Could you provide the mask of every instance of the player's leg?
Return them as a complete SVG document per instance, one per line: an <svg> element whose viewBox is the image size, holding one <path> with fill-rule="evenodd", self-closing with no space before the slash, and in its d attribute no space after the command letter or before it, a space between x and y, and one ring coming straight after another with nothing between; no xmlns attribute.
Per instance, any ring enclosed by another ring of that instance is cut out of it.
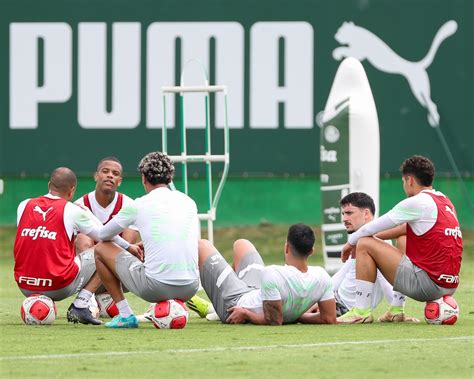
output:
<svg viewBox="0 0 474 379"><path fill-rule="evenodd" d="M261 274L265 266L262 258L253 244L249 240L243 239L239 239L234 242L233 247L233 263L232 267L237 274L238 278L244 281L249 286L257 288L260 288L261 280Z"/></svg>
<svg viewBox="0 0 474 379"><path fill-rule="evenodd" d="M371 237L360 238L357 244L356 251L356 298L355 307L349 312L337 319L340 323L369 323L373 322L372 309L372 297L374 289L374 285L377 275L377 267L389 283L393 283L396 275L397 269L403 255L401 251L381 240Z"/></svg>
<svg viewBox="0 0 474 379"><path fill-rule="evenodd" d="M383 297L385 297L390 306L384 314L378 318L378 321L383 322L420 322L417 318L409 316L405 314L405 306L406 296L398 291L394 291L392 286L385 278L378 269L377 276L376 285L380 288L379 295L374 292L373 301L373 310L379 304Z"/></svg>
<svg viewBox="0 0 474 379"><path fill-rule="evenodd" d="M201 240L199 243L199 268L202 285L213 305L220 320L225 322L228 316L227 310L231 307L236 305L239 298L244 294L252 290L246 283L239 279L231 267L213 245L208 240Z"/></svg>
<svg viewBox="0 0 474 379"><path fill-rule="evenodd" d="M76 255L78 255L83 252L89 249L94 247L95 242L91 238L84 234L83 233L79 233L76 237L74 243Z"/></svg>
<svg viewBox="0 0 474 379"><path fill-rule="evenodd" d="M117 259L122 255L133 257L137 262L141 262L136 258L118 246L111 242L102 242L94 247L97 272L103 284L114 300L119 311L119 315L115 316L110 322L106 323L106 327L115 328L134 328L138 327L138 321L124 296L118 273L116 268L118 264Z"/></svg>
<svg viewBox="0 0 474 379"><path fill-rule="evenodd" d="M103 323L94 317L93 316L90 309L90 302L101 283L100 279L96 271L93 249L89 249L76 256L80 269L74 281L63 290L69 293L63 295L69 296L73 295L79 287L79 291L75 300L69 307L67 313L67 318L69 322L99 325Z"/></svg>
<svg viewBox="0 0 474 379"><path fill-rule="evenodd" d="M214 307L213 307L212 303L204 299L197 295L194 295L191 299L186 302L186 304L188 308L195 312L199 317L204 318L211 314L215 313Z"/></svg>

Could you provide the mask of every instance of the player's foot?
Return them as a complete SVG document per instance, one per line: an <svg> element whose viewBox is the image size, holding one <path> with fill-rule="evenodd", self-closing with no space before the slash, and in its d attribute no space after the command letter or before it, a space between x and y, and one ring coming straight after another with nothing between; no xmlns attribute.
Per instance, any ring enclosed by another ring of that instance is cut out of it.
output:
<svg viewBox="0 0 474 379"><path fill-rule="evenodd" d="M113 317L111 321L106 323L105 322L105 327L110 328L138 328L139 322L136 316L132 314L128 317L123 317L119 315Z"/></svg>
<svg viewBox="0 0 474 379"><path fill-rule="evenodd" d="M209 321L220 321L220 319L217 313L215 312L211 312L213 313L210 313L206 315L206 319Z"/></svg>
<svg viewBox="0 0 474 379"><path fill-rule="evenodd" d="M383 315L378 318L379 323L380 322L406 322L417 323L421 322L417 318L408 316L404 313L404 308L402 307L397 307L391 306Z"/></svg>
<svg viewBox="0 0 474 379"><path fill-rule="evenodd" d="M358 308L352 308L350 311L341 316L337 318L337 323L352 324L360 324L373 323L374 319L370 308L366 309Z"/></svg>
<svg viewBox="0 0 474 379"><path fill-rule="evenodd" d="M79 308L72 304L71 304L67 312L67 318L68 322L87 324L97 325L101 325L103 322L93 317L92 313L88 307L84 308Z"/></svg>
<svg viewBox="0 0 474 379"><path fill-rule="evenodd" d="M201 318L205 318L209 313L213 313L215 312L211 302L209 302L196 295L186 302L186 305L192 310L198 314Z"/></svg>

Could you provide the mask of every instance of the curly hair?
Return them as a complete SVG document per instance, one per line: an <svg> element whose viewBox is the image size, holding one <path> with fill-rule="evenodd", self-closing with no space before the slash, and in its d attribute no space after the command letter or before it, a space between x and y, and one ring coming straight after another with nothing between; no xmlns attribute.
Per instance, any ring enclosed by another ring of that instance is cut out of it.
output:
<svg viewBox="0 0 474 379"><path fill-rule="evenodd" d="M419 184L427 187L432 185L434 179L435 173L435 169L434 165L428 158L418 155L414 155L403 162L400 168L402 175L410 175L414 176Z"/></svg>
<svg viewBox="0 0 474 379"><path fill-rule="evenodd" d="M142 158L139 164L138 168L139 172L143 175L148 182L153 185L162 184L169 184L172 180L174 176L175 169L171 161L167 155L163 153L159 152L150 152Z"/></svg>

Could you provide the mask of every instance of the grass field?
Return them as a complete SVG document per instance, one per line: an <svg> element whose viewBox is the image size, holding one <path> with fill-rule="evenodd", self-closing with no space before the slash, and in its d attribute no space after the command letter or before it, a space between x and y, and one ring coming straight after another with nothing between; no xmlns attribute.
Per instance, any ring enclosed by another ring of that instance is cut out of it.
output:
<svg viewBox="0 0 474 379"><path fill-rule="evenodd" d="M49 377L68 378L110 377L121 378L189 378L193 377L206 378L298 378L307 377L332 378L474 378L474 232L464 232L464 252L460 286L455 296L461 308L461 319L453 326L432 326L425 323L392 325L376 323L369 325L333 325L329 326L299 325L272 327L247 325L229 326L192 317L184 330L158 330L145 323L135 330L108 330L103 327L68 324L64 315L73 298L58 303L58 318L52 326L26 326L21 322L19 309L23 299L14 282L12 251L14 228L0 229L0 269L1 291L0 318L0 377L5 378ZM222 229L216 231L216 245L228 258L233 239L243 237L251 239L259 249L267 263L282 263L282 249L287 227L266 225L258 227ZM424 304L409 300L406 312L422 319ZM142 313L148 304L132 295L127 295L136 313ZM321 256L317 254L312 263L322 264ZM383 312L386 304L382 304L376 311L377 316Z"/></svg>

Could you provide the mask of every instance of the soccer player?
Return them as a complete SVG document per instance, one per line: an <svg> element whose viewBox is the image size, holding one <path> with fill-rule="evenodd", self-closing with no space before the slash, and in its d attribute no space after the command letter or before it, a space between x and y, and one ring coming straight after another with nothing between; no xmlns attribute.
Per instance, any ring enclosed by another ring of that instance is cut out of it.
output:
<svg viewBox="0 0 474 379"><path fill-rule="evenodd" d="M315 236L311 228L303 223L290 226L284 249L285 266L270 265L265 267L262 259L255 247L250 241L242 239L234 243L233 269L209 241L201 240L199 246L199 262L201 282L219 317L224 323L235 324L250 323L262 325L279 325L296 322L326 324L336 323L336 310L331 277L320 267L308 267L308 258L313 252ZM319 304L319 313L304 314L314 302Z"/></svg>
<svg viewBox="0 0 474 379"><path fill-rule="evenodd" d="M122 167L121 163L116 157L108 156L99 161L94 177L96 183L95 190L79 198L75 203L88 208L99 220L103 224L109 222L119 211L122 207L131 203L132 199L125 195L117 191L122 181ZM80 253L94 246L95 241L83 234L79 234L76 239L75 243L76 247L76 252ZM121 237L131 243L135 243L138 239L138 233L135 227L133 226L126 229L121 233Z"/></svg>
<svg viewBox="0 0 474 379"><path fill-rule="evenodd" d="M96 272L94 257L91 251L75 256L74 247L74 232L80 232L94 239L99 240L99 231L102 226L89 212L70 202L74 194L77 182L76 175L69 168L59 167L52 172L48 185L48 194L32 199L26 199L19 204L17 212L17 231L14 247L14 276L20 290L26 297L35 294L42 294L56 301L62 300L79 291L78 296L68 309L67 318L69 322L98 325L102 322L93 317L88 307L89 300L101 284L100 280ZM137 250L136 245L131 245L120 237L115 237L114 242L131 251Z"/></svg>
<svg viewBox="0 0 474 379"><path fill-rule="evenodd" d="M360 192L354 192L347 195L340 200L342 219L348 234L352 234L365 224L373 220L375 212L375 205L373 199L367 194ZM374 286L371 307L374 310L385 296L390 305L389 309L378 319L382 322L420 322L415 318L406 316L404 312L405 295L393 290L392 286L384 277L378 269L376 279ZM336 302L337 315L340 316L346 313L355 306L356 294L356 260L350 257L340 270L334 274L332 278L333 282ZM400 248L398 241L396 246Z"/></svg>
<svg viewBox="0 0 474 379"><path fill-rule="evenodd" d="M437 299L445 295L453 295L459 283L459 274L463 249L461 232L454 207L446 195L433 189L432 184L435 173L434 165L428 158L415 155L405 160L401 167L403 188L408 198L400 202L390 211L376 220L368 223L349 236L348 243L342 248L342 261L348 260L349 255L356 253L356 301L353 309L337 319L342 323L367 323L373 320L371 305L377 267L392 285L395 291L399 291L418 301L428 301ZM406 234L406 255L400 250L372 236L384 230L385 238L396 238Z"/></svg>
<svg viewBox="0 0 474 379"><path fill-rule="evenodd" d="M198 290L199 282L197 266L198 259L199 222L196 203L185 194L175 190L171 191L168 186L174 176L174 165L164 153L153 152L146 155L141 161L139 165L143 185L147 194L135 200L131 205L123 207L115 217L105 225L99 234L100 239L107 240L132 224L136 225L143 240L144 250L137 254L130 254L114 244L109 242L98 243L95 248L95 252L97 271L103 283L115 302L120 313L104 326L111 328L138 328L138 321L123 294L121 283L130 291L145 300L153 303L169 299L178 299L186 301L192 298Z"/></svg>

